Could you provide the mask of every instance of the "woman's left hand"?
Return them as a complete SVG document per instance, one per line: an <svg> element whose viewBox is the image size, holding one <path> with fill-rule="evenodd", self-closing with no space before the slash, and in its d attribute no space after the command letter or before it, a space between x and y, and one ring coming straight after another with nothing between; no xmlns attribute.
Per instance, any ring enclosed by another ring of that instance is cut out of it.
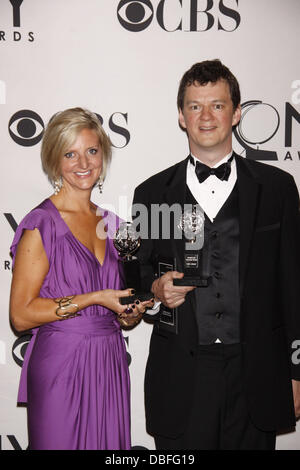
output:
<svg viewBox="0 0 300 470"><path fill-rule="evenodd" d="M129 305L125 306L124 312L122 314L118 314L118 320L121 326L126 327L132 327L138 324L142 318L143 315L148 308L152 308L154 304L154 297L153 299L142 302L137 299L134 303Z"/></svg>

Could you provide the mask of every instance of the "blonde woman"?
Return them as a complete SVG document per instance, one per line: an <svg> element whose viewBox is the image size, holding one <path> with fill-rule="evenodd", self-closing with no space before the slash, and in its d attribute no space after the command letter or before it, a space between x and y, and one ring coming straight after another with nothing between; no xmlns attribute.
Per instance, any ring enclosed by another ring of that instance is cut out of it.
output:
<svg viewBox="0 0 300 470"><path fill-rule="evenodd" d="M27 403L28 415L29 449L130 449L129 377L125 346L119 322L125 321L130 325L138 322L147 305L152 302L138 302L127 307L120 304L120 297L130 295L130 289L122 290L122 275L119 270L118 255L109 236L118 227L119 219L114 214L102 211L90 200L92 189L97 184L102 186L111 156L111 144L95 114L80 108L74 108L56 114L50 121L44 135L41 154L43 168L55 189L55 193L30 212L19 225L11 248L14 264L10 306L11 321L18 331L32 329L33 336L26 353L21 378L18 401ZM101 220L106 222L107 237L98 238L97 227Z"/></svg>

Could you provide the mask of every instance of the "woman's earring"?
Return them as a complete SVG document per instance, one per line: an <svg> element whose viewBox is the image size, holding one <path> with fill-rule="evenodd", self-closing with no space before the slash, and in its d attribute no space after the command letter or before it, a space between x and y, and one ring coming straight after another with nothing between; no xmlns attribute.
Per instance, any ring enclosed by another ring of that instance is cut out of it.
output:
<svg viewBox="0 0 300 470"><path fill-rule="evenodd" d="M63 182L62 177L60 177L55 180L54 180L53 184L54 190L54 194L57 195L60 191L63 185Z"/></svg>
<svg viewBox="0 0 300 470"><path fill-rule="evenodd" d="M100 194L102 194L103 190L103 181L101 177L99 177L98 184L97 184Z"/></svg>

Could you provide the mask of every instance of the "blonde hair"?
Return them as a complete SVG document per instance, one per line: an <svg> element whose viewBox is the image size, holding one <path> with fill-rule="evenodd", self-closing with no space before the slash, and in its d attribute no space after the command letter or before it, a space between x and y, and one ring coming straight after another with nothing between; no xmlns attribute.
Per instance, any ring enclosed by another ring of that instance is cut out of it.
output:
<svg viewBox="0 0 300 470"><path fill-rule="evenodd" d="M43 169L52 183L60 177L60 168L62 157L74 142L80 132L84 129L91 129L95 131L99 139L103 157L101 175L102 180L104 181L108 166L111 160L111 142L109 138L106 134L96 114L93 113L86 109L78 107L56 113L50 120L44 132L41 150L41 159Z"/></svg>

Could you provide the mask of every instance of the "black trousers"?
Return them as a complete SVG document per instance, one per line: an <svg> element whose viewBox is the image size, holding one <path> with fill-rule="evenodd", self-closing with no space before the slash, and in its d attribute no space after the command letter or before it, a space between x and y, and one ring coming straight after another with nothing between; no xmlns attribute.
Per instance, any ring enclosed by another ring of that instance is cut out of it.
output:
<svg viewBox="0 0 300 470"><path fill-rule="evenodd" d="M240 344L226 345L219 343L211 345L198 347L197 360L197 376L194 397L183 396L182 399L192 400L191 411L187 428L183 434L175 440L160 436L154 436L157 450L181 450L185 449L196 450L275 450L276 432L265 432L256 428L249 417L245 394L243 388L242 365L242 352Z"/></svg>

